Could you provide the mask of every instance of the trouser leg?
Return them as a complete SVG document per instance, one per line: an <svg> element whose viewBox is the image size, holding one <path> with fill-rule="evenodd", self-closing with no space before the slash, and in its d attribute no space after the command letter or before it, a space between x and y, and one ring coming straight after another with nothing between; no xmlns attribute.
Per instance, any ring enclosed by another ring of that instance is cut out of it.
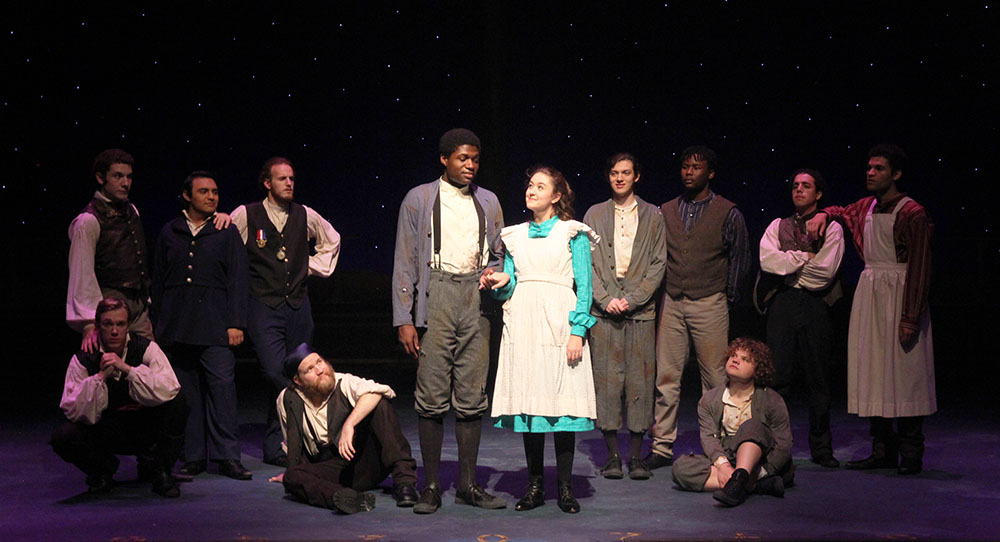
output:
<svg viewBox="0 0 1000 542"><path fill-rule="evenodd" d="M645 433L653 422L654 397L653 390L656 374L656 322L652 320L625 320L624 325L623 348L624 380L623 387L626 413L624 422L627 429L633 433Z"/></svg>
<svg viewBox="0 0 1000 542"><path fill-rule="evenodd" d="M179 395L174 399L154 407L143 409L144 411L148 410L148 417L153 422L144 424L148 427L152 427L155 431L154 442L149 454L153 460L154 468L162 469L169 473L180 456L183 448L185 427L190 410L183 396Z"/></svg>
<svg viewBox="0 0 1000 542"><path fill-rule="evenodd" d="M803 293L808 308L799 340L801 347L805 380L809 396L809 442L811 453L814 458L829 456L833 455L832 436L830 424L830 413L831 397L829 387L830 354L832 349L832 329L826 304L822 300Z"/></svg>
<svg viewBox="0 0 1000 542"><path fill-rule="evenodd" d="M796 347L796 330L798 326L793 299L795 292L790 290L782 292L777 295L768 312L767 325L767 343L771 350L774 369L773 382L773 389L779 393L786 401L790 401L790 395L794 370Z"/></svg>
<svg viewBox="0 0 1000 542"><path fill-rule="evenodd" d="M416 479L416 463L409 444L402 432L396 412L391 403L387 399L382 399L366 419L371 436L377 444L379 453L378 459L381 475L377 482L381 482L387 474L391 473L394 484L407 483L414 483Z"/></svg>
<svg viewBox="0 0 1000 542"><path fill-rule="evenodd" d="M182 456L185 462L206 460L206 421L205 410L199 354L200 348L193 346L174 344L166 352L181 388L180 392L184 397L190 409L190 414L187 419L185 430L183 452Z"/></svg>
<svg viewBox="0 0 1000 542"><path fill-rule="evenodd" d="M590 348L596 400L596 427L603 431L615 431L622 426L622 414L621 407L625 381L624 321L598 317L596 323L590 330L589 344Z"/></svg>
<svg viewBox="0 0 1000 542"><path fill-rule="evenodd" d="M870 422L870 434L873 439L872 455L880 460L884 458L894 462L898 461L899 443L899 437L893 429L892 418L876 417L874 416L869 418Z"/></svg>
<svg viewBox="0 0 1000 542"><path fill-rule="evenodd" d="M729 319L727 300L725 294L720 292L702 299L691 301L687 308L687 317L688 327L698 360L702 383L702 394L725 383L725 362L724 358L728 343Z"/></svg>
<svg viewBox="0 0 1000 542"><path fill-rule="evenodd" d="M240 444L238 434L238 405L235 378L235 358L231 349L226 346L210 346L202 349L200 360L204 377L205 419L206 432L208 439L209 454L213 460L239 460L241 455Z"/></svg>
<svg viewBox="0 0 1000 542"><path fill-rule="evenodd" d="M350 480L345 486L344 473L347 463L344 459L338 457L330 460L314 463L306 463L288 467L283 476L283 484L286 492L290 494L298 500L314 506L337 510L334 501L334 495L339 491L350 485Z"/></svg>
<svg viewBox="0 0 1000 542"><path fill-rule="evenodd" d="M79 422L68 422L59 427L51 437L50 443L54 450L63 460L76 466L89 477L111 477L117 470L119 462L107 440L101 438L101 430L97 426L84 424Z"/></svg>
<svg viewBox="0 0 1000 542"><path fill-rule="evenodd" d="M681 376L689 354L689 339L687 325L684 317L683 300L673 300L665 293L662 299L661 309L657 324L656 343L656 373L654 397L654 417L651 448L653 452L670 459L673 455L673 444L676 439L677 427L677 413L680 395Z"/></svg>

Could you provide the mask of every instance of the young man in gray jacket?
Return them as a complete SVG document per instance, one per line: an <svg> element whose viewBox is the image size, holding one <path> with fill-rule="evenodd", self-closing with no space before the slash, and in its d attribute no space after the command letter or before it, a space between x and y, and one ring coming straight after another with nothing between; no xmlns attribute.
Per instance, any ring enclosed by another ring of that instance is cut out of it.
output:
<svg viewBox="0 0 1000 542"><path fill-rule="evenodd" d="M666 257L666 236L664 222L658 208L635 195L635 186L640 178L640 165L632 154L623 151L609 158L607 168L612 195L610 200L592 206L584 217L584 222L596 231L602 240L593 251L593 277L594 301L591 311L598 321L591 329L590 345L597 399L597 426L602 431L608 451L608 459L601 472L606 479L623 479L622 462L617 443L617 430L624 424L630 434L629 458L628 465L630 478L644 480L653 476L640 454L643 435L652 422L653 388L655 373L656 294L664 276ZM623 419L623 396L628 412Z"/></svg>

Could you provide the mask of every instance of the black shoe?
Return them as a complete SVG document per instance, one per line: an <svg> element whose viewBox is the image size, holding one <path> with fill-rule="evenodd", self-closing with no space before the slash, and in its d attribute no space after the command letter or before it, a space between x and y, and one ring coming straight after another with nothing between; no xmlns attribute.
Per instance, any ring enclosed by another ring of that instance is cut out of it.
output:
<svg viewBox="0 0 1000 542"><path fill-rule="evenodd" d="M758 480L755 488L753 492L757 494L768 495L780 498L784 498L785 488L783 478L779 475L771 475Z"/></svg>
<svg viewBox="0 0 1000 542"><path fill-rule="evenodd" d="M501 498L490 494L473 482L466 489L457 491L455 499L455 504L465 504L486 509L499 509L506 508L506 501Z"/></svg>
<svg viewBox="0 0 1000 542"><path fill-rule="evenodd" d="M746 499L750 482L749 473L744 469L740 468L735 470L729 480L723 488L713 493L713 498L726 506L732 507L743 503Z"/></svg>
<svg viewBox="0 0 1000 542"><path fill-rule="evenodd" d="M904 459L900 463L897 473L901 475L914 475L922 472L922 461L918 459Z"/></svg>
<svg viewBox="0 0 1000 542"><path fill-rule="evenodd" d="M375 508L375 498L374 494L367 492L360 493L347 487L336 492L333 497L335 508L345 514L352 514L370 511Z"/></svg>
<svg viewBox="0 0 1000 542"><path fill-rule="evenodd" d="M630 479L635 480L646 480L652 477L653 474L646 464L644 460L638 457L632 457L629 461L628 466Z"/></svg>
<svg viewBox="0 0 1000 542"><path fill-rule="evenodd" d="M558 506L563 512L573 514L580 512L580 505L573 495L571 482L558 482L558 491L559 495L558 500Z"/></svg>
<svg viewBox="0 0 1000 542"><path fill-rule="evenodd" d="M544 504L544 488L542 478L532 478L529 482L525 495L515 504L515 511L525 511L533 509Z"/></svg>
<svg viewBox="0 0 1000 542"><path fill-rule="evenodd" d="M436 483L432 483L427 485L421 493L419 499L413 508L414 513L421 514L430 514L435 512L441 507L442 503L440 486Z"/></svg>
<svg viewBox="0 0 1000 542"><path fill-rule="evenodd" d="M173 475L178 482L191 482L195 476L206 471L207 463L205 460L198 460L194 461L185 462L183 466Z"/></svg>
<svg viewBox="0 0 1000 542"><path fill-rule="evenodd" d="M252 472L245 468L239 460L232 459L219 462L219 474L238 480L252 480Z"/></svg>
<svg viewBox="0 0 1000 542"><path fill-rule="evenodd" d="M612 454L607 460L600 472L603 477L607 479L621 479L624 477L624 473L622 469L622 462L619 454Z"/></svg>
<svg viewBox="0 0 1000 542"><path fill-rule="evenodd" d="M816 456L812 457L811 461L823 467L832 469L839 468L840 462L836 458L831 455L826 455L822 456Z"/></svg>
<svg viewBox="0 0 1000 542"><path fill-rule="evenodd" d="M411 482L405 482L403 483L395 484L393 490L393 498L395 499L397 507L412 507L418 503L418 494L416 490L415 483Z"/></svg>
<svg viewBox="0 0 1000 542"><path fill-rule="evenodd" d="M653 470L672 465L672 458L651 452L650 452L643 460L648 470Z"/></svg>
<svg viewBox="0 0 1000 542"><path fill-rule="evenodd" d="M887 469L896 468L897 466L896 456L894 454L891 458L887 456L877 456L873 454L863 460L848 461L845 466L848 469L856 470Z"/></svg>
<svg viewBox="0 0 1000 542"><path fill-rule="evenodd" d="M159 470L152 474L152 491L163 497L170 498L176 498L180 496L180 492L179 487L174 479L170 474L163 470Z"/></svg>
<svg viewBox="0 0 1000 542"><path fill-rule="evenodd" d="M100 475L95 475L86 477L86 482L88 486L87 492L90 494L96 494L107 493L114 487L115 483L111 475L104 474Z"/></svg>
<svg viewBox="0 0 1000 542"><path fill-rule="evenodd" d="M267 464L284 468L288 468L288 460L287 455L284 454L273 458L264 458L263 461L266 465Z"/></svg>

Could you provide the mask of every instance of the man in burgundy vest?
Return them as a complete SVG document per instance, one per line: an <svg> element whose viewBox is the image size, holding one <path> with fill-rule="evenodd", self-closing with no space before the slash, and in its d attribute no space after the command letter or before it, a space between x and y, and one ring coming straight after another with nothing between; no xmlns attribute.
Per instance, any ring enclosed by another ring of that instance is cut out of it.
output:
<svg viewBox="0 0 1000 542"><path fill-rule="evenodd" d="M294 202L295 175L291 162L284 157L272 157L265 162L259 177L260 186L268 193L264 200L238 207L232 214L232 221L237 227L246 246L249 266L250 294L247 317L247 331L265 375L272 387L268 402L268 421L263 446L264 463L287 467L287 457L281 446L282 434L275 404L278 393L290 383L282 370L283 359L299 344L312 342L314 328L306 281L309 275L330 276L336 267L340 248L340 236L327 220L312 209ZM315 239L315 254L310 255L309 239Z"/></svg>
<svg viewBox="0 0 1000 542"><path fill-rule="evenodd" d="M711 191L709 184L715 175L717 156L710 148L692 145L683 151L681 158L682 195L662 205L661 210L666 225L667 253L665 284L657 326L656 357L657 371L651 451L644 461L652 470L671 464L677 429L677 412L682 374L693 342L701 372L703 393L725 383L724 357L728 342L729 324L729 307L738 300L739 283L750 264L749 240L744 219L735 204Z"/></svg>

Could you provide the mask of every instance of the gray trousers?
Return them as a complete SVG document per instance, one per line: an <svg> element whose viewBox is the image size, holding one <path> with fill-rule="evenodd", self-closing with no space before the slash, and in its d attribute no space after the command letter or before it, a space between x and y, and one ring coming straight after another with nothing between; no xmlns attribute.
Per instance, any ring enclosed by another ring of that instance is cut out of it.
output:
<svg viewBox="0 0 1000 542"><path fill-rule="evenodd" d="M479 272L458 275L432 269L428 289L428 314L427 329L421 338L415 395L415 410L421 417L440 418L453 408L458 419L478 418L488 409L488 399L485 388L489 364L489 322L480 312Z"/></svg>
<svg viewBox="0 0 1000 542"><path fill-rule="evenodd" d="M597 317L597 321L590 331L590 347L597 403L597 428L603 431L617 431L623 424L623 401L626 412L625 427L633 433L644 433L652 423L653 393L656 366L655 359L655 337L656 323L652 320L617 319Z"/></svg>
<svg viewBox="0 0 1000 542"><path fill-rule="evenodd" d="M756 480L761 476L761 468L766 462L768 454L772 451L775 445L771 432L765 425L751 418L742 424L734 435L722 437L723 449L731 465L736 466L736 453L739 446L745 442L754 442L762 449L761 461L750 471L751 479ZM672 474L674 482L683 490L702 492L711 472L712 459L704 455L687 454L674 459L672 466ZM786 473L769 473L765 475L785 475Z"/></svg>

